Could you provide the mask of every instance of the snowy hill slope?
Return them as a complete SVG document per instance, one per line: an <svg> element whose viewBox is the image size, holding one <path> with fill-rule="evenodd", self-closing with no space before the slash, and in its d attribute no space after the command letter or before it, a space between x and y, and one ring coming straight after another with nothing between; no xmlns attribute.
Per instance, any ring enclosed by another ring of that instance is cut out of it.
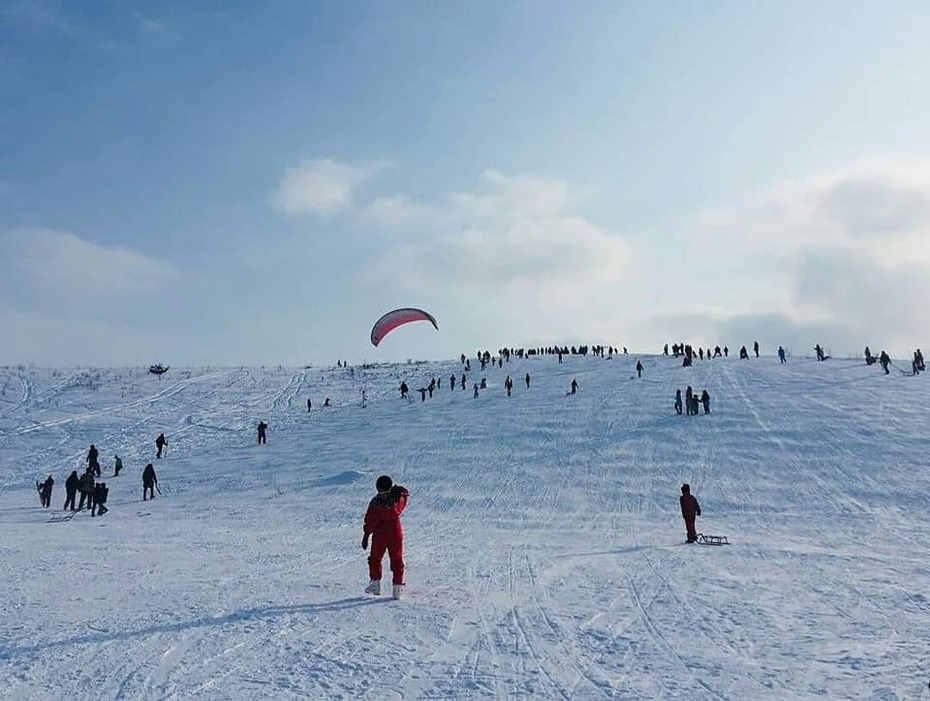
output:
<svg viewBox="0 0 930 701"><path fill-rule="evenodd" d="M927 536L928 379L884 374L855 361L714 360L686 369L668 357L644 357L645 377L632 380L633 358L531 359L469 374L468 391L449 391L448 376L462 373L458 362L359 369L173 369L160 380L139 369L67 370L0 369L0 562L6 615L0 618L0 696L7 698L640 698L927 698L930 651L930 541ZM413 493L406 513L408 597L399 602L362 595L368 574L360 544L362 514L380 473L389 473ZM110 491L107 516L58 522L67 472L79 468L90 442L97 444ZM729 535L733 546L686 546L676 497L687 480L705 511L697 530ZM711 416L675 416L674 390L688 385L711 392ZM156 463L164 497L142 503L140 473L147 460ZM56 480L52 510L40 510L32 480L51 472ZM443 376L443 390L423 403L415 391L432 375ZM155 461L153 439L163 430L170 442L166 458ZM269 422L268 446L254 444L258 419ZM415 401L400 401L396 387L406 378ZM126 472L111 479L113 453L122 455ZM470 387L484 374L490 386L475 400ZM508 372L517 384L511 399L502 388ZM564 396L573 377L581 384L578 396Z"/></svg>

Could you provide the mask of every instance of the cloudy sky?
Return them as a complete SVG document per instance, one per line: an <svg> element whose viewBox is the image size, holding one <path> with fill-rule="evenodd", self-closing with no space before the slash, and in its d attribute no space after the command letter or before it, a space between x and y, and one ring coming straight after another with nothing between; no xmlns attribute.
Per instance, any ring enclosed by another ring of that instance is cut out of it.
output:
<svg viewBox="0 0 930 701"><path fill-rule="evenodd" d="M276 2L240 9L194 3L69 3L10 0L0 5L0 255L0 364L295 364L450 356L503 345L602 342L653 352L666 342L782 345L805 354L817 341L837 355L886 348L900 356L930 345L930 9L925 2L660 2ZM374 350L367 339L372 320L395 306L423 306L439 317L440 332L419 324L396 331Z"/></svg>

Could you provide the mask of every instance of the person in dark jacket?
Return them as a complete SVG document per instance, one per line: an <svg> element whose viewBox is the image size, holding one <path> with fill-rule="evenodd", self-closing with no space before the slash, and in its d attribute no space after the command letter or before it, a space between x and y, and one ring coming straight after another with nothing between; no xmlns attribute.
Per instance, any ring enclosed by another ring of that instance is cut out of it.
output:
<svg viewBox="0 0 930 701"><path fill-rule="evenodd" d="M641 377L642 372L644 368L642 364L638 359L635 367L637 374L638 377Z"/></svg>
<svg viewBox="0 0 930 701"><path fill-rule="evenodd" d="M882 350L879 358L879 362L883 369L886 375L889 374L888 367L891 361L890 356L885 352L887 351Z"/></svg>
<svg viewBox="0 0 930 701"><path fill-rule="evenodd" d="M93 517L97 515L101 516L107 513L108 509L105 505L108 494L108 488L104 482L99 482L95 484L94 497L94 503L91 509L91 516Z"/></svg>
<svg viewBox="0 0 930 701"><path fill-rule="evenodd" d="M161 433L157 438L155 442L157 449L157 453L156 458L161 458L163 450L167 444L167 442L163 433Z"/></svg>
<svg viewBox="0 0 930 701"><path fill-rule="evenodd" d="M101 475L101 471L98 460L98 451L95 446L91 443L86 460L88 466L92 469L94 476L98 477Z"/></svg>
<svg viewBox="0 0 930 701"><path fill-rule="evenodd" d="M80 483L80 479L75 469L69 476L65 482L66 494L66 501L63 507L63 510L68 510L69 506L71 511L76 511L75 502L76 495Z"/></svg>
<svg viewBox="0 0 930 701"><path fill-rule="evenodd" d="M308 398L307 401L307 412L310 413L312 409L312 402L310 398Z"/></svg>
<svg viewBox="0 0 930 701"><path fill-rule="evenodd" d="M578 386L577 380L573 378L572 382L571 383L571 389L570 394L574 395L575 393L576 395L579 384Z"/></svg>
<svg viewBox="0 0 930 701"><path fill-rule="evenodd" d="M364 518L362 548L367 550L370 536L372 540L370 555L368 559L370 582L364 592L380 596L380 585L382 574L382 561L385 550L389 554L393 585L393 598L400 598L405 583L404 579L405 567L403 556L404 535L400 517L407 505L409 494L407 489L399 485L394 485L392 479L386 475L382 475L376 481L377 495L371 499Z"/></svg>
<svg viewBox="0 0 930 701"><path fill-rule="evenodd" d="M120 472L123 468L122 459L117 455L114 456L115 461L114 470L114 477L118 476Z"/></svg>
<svg viewBox="0 0 930 701"><path fill-rule="evenodd" d="M264 421L260 421L257 427L258 437L258 444L266 444L267 442L266 431L268 426Z"/></svg>
<svg viewBox="0 0 930 701"><path fill-rule="evenodd" d="M408 385L403 380L400 386L401 399L406 399L409 390Z"/></svg>
<svg viewBox="0 0 930 701"><path fill-rule="evenodd" d="M710 406L710 396L707 390L703 390L701 395L700 400L703 406L705 415L710 413L709 404Z"/></svg>
<svg viewBox="0 0 930 701"><path fill-rule="evenodd" d="M92 508L93 504L95 482L93 469L89 466L80 479L79 488L81 492L81 496L78 508L79 511L83 509L86 500L88 509Z"/></svg>
<svg viewBox="0 0 930 701"><path fill-rule="evenodd" d="M524 380L525 380L526 389L530 389L531 378L529 373L526 373Z"/></svg>
<svg viewBox="0 0 930 701"><path fill-rule="evenodd" d="M36 482L39 493L41 505L46 509L50 506L52 491L54 480L52 475L48 475L46 480L41 483Z"/></svg>
<svg viewBox="0 0 930 701"><path fill-rule="evenodd" d="M154 500L155 488L158 482L156 474L152 464L150 463L145 466L142 474L143 486L143 501L147 501L147 494L149 494Z"/></svg>
<svg viewBox="0 0 930 701"><path fill-rule="evenodd" d="M681 390L676 388L676 395L674 405L677 414L680 415L682 414L682 408L683 410L682 401Z"/></svg>
<svg viewBox="0 0 930 701"><path fill-rule="evenodd" d="M696 517L701 515L700 505L696 499L690 492L690 485L686 483L681 486L681 493L680 502L681 512L685 521L687 533L687 543L694 543L697 539L695 524Z"/></svg>
<svg viewBox="0 0 930 701"><path fill-rule="evenodd" d="M685 400L687 415L692 415L692 405L693 391L691 386L687 386L685 396Z"/></svg>
<svg viewBox="0 0 930 701"><path fill-rule="evenodd" d="M759 358L759 354L760 348L758 341L754 341L754 349L755 357Z"/></svg>

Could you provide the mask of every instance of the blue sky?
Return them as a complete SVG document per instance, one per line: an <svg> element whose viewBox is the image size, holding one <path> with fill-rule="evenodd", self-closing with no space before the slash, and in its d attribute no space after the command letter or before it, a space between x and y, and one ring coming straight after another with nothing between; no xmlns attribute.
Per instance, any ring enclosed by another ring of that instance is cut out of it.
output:
<svg viewBox="0 0 930 701"><path fill-rule="evenodd" d="M89 364L311 363L446 356L506 344L600 341L651 352L667 341L782 344L800 354L818 342L842 355L868 344L904 355L925 343L930 313L914 302L930 294L930 145L925 116L930 113L930 11L924 3L543 3L274 3L264 6L13 2L0 7L0 300L0 323L13 334L0 347L0 363ZM366 339L372 321L393 306L422 306L436 313L442 331L407 326L373 350Z"/></svg>

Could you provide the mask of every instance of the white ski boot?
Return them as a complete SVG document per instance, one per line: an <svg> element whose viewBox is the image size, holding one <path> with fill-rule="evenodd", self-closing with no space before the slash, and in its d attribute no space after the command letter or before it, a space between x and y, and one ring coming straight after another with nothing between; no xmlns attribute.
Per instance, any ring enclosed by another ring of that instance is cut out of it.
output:
<svg viewBox="0 0 930 701"><path fill-rule="evenodd" d="M393 591L392 593L393 599L398 600L402 598L403 591L405 585L393 585Z"/></svg>
<svg viewBox="0 0 930 701"><path fill-rule="evenodd" d="M380 597L381 591L381 584L380 580L371 580L369 584L365 589L365 593L372 594Z"/></svg>

